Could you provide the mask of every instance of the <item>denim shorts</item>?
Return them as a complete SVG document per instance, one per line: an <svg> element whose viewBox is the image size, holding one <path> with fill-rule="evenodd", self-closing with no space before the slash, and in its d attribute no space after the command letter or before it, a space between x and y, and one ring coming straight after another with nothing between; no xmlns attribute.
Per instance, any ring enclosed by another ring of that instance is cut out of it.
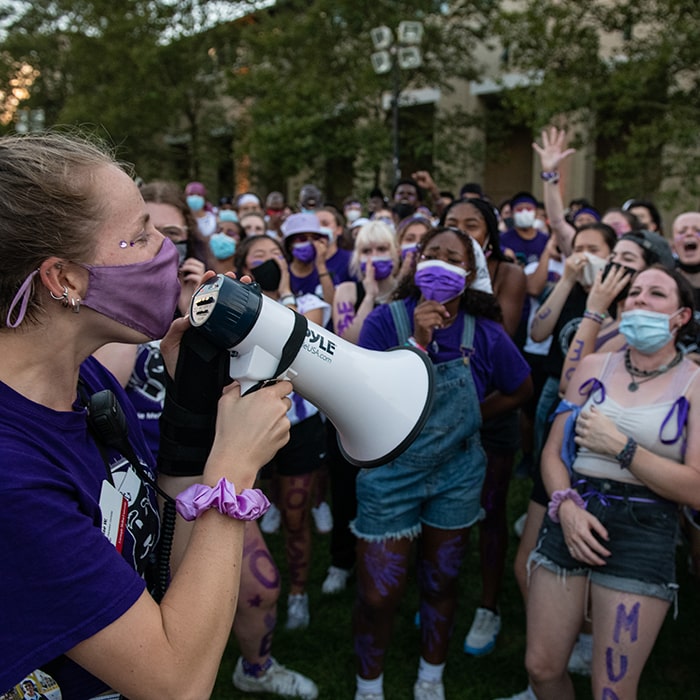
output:
<svg viewBox="0 0 700 700"><path fill-rule="evenodd" d="M485 473L485 457L477 431L461 449L438 460L433 455L423 463L418 460L407 461L400 457L386 465L360 471L357 478L357 516L350 526L356 536L367 541L382 541L387 539L414 538L420 534L422 524L445 530L463 529L471 526L484 517L480 502L481 490Z"/></svg>
<svg viewBox="0 0 700 700"><path fill-rule="evenodd" d="M674 600L677 591L676 576L676 541L679 525L677 504L664 500L646 487L574 474L571 481L587 503L586 509L597 518L607 530L609 539L602 543L611 553L603 566L590 566L575 559L569 553L561 527L546 515L540 532L537 545L531 554L528 564L529 570L540 565L555 573L565 575L589 575L592 582L611 589L634 594L655 597L670 602Z"/></svg>

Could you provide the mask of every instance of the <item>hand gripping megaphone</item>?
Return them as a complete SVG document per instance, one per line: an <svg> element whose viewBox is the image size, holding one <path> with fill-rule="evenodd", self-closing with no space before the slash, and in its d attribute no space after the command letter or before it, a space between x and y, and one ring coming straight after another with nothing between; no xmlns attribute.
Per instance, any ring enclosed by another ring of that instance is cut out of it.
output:
<svg viewBox="0 0 700 700"><path fill-rule="evenodd" d="M258 286L245 284L221 274L202 284L193 296L190 308L190 322L216 346L231 352L229 375L239 382L243 393L253 390L271 379L289 379L296 392L318 407L336 427L341 451L349 462L358 467L375 467L394 459L410 445L421 430L431 409L433 397L433 367L425 353L411 347L403 347L381 352L363 349L346 341L288 308L261 294Z"/></svg>

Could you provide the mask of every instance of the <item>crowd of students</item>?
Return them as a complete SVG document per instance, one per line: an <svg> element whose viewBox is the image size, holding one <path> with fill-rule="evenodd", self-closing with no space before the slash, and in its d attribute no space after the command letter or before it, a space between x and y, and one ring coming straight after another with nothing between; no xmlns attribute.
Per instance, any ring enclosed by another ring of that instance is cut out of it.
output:
<svg viewBox="0 0 700 700"><path fill-rule="evenodd" d="M463 650L476 658L495 649L502 624L498 601L508 566L507 494L514 469L524 470L534 483L513 569L527 607L527 688L512 700L574 698L569 672L590 674L595 697L635 698L642 670L676 591L675 544L680 524L695 542L700 493L697 343L694 309L700 296L700 211L678 215L667 238L654 203L635 199L602 213L584 199L564 207L559 186L561 164L571 155L564 132L551 128L533 146L542 168L543 203L524 190L498 204L472 182L453 196L422 170L395 184L389 197L375 189L366 200L351 195L335 207L314 184L303 186L293 206L277 191L263 199L251 191L211 203L203 183L151 182L138 188L118 163L89 143L52 135L2 139L2 292L4 369L0 375L3 485L0 490L2 524L23 536L0 545L4 571L18 571L28 547L51 551L52 595L46 580L9 575L1 585L2 599L18 601L8 630L23 643L4 647L0 688L30 683L70 698L92 698L109 689L127 697L204 697L210 692L232 623L240 654L232 680L238 690L313 699L319 696L314 681L276 662L272 652L282 578L278 566L287 566L286 627L303 635L313 614L308 599L312 523L330 532L331 563L321 589L330 596L356 580L352 632L356 664L356 700L384 700L384 657L407 579L415 570L420 596L420 641L413 700L443 700L443 677L459 594L457 580L473 525L479 533L481 595ZM215 272L247 276L270 298L363 347L380 351L407 343L426 355L435 373L435 401L425 426L407 451L381 467L357 470L337 450L334 426L285 381L245 397L225 374L225 353L199 348L186 319L192 292ZM94 426L94 396L108 389L125 415L129 438L107 441ZM263 534L283 529L285 562L273 562ZM700 568L700 547L691 545L693 567ZM79 561L62 561L77 542ZM553 609L561 625L548 625ZM163 669L149 675L155 659Z"/></svg>

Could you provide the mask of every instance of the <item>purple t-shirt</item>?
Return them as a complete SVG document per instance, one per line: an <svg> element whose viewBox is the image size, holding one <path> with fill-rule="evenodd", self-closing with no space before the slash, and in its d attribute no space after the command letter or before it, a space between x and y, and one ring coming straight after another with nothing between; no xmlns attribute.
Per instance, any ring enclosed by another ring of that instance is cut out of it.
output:
<svg viewBox="0 0 700 700"><path fill-rule="evenodd" d="M352 255L351 251L339 248L326 262L327 269L330 273L334 286L346 281L355 281L349 272L349 262ZM315 294L323 299L323 294L319 276L314 267L309 275L302 277L297 276L290 270L290 282L291 290L295 295L310 294Z"/></svg>
<svg viewBox="0 0 700 700"><path fill-rule="evenodd" d="M470 360L470 366L480 403L492 391L497 390L505 394L513 393L525 380L530 373L530 368L513 342L499 323L480 317L476 317L474 336L474 351ZM396 330L389 305L384 304L375 308L364 321L357 344L368 349L384 351L399 345ZM464 315L460 313L455 322L449 327L435 332L433 338L437 343L437 352L430 354L432 361L437 364L462 357L460 346L464 323ZM408 312L410 328L413 329L413 313L418 301L414 299L404 299Z"/></svg>
<svg viewBox="0 0 700 700"><path fill-rule="evenodd" d="M40 667L56 679L63 697L78 700L91 697L107 689L103 683L65 657L49 667L50 662L121 617L143 593L146 584L139 572L143 572L158 542L159 518L154 490L144 485L117 451L106 450L113 482L129 503L121 555L101 530L100 492L107 477L107 465L88 432L85 408L77 401L73 411L60 412L32 402L0 382L0 603L3 607L0 641L0 694ZM131 445L146 469L153 463L134 412L119 383L92 357L82 365L81 375L88 396L106 387L115 393L126 415Z"/></svg>
<svg viewBox="0 0 700 700"><path fill-rule="evenodd" d="M343 282L356 280L349 272L349 264L352 256L352 252L346 249L338 248L332 256L326 260L327 269L331 272L333 283L336 286Z"/></svg>
<svg viewBox="0 0 700 700"><path fill-rule="evenodd" d="M510 249L515 253L518 263L524 266L534 261L539 260L549 239L547 235L541 231L537 231L534 238L527 240L520 237L515 229L511 228L500 236L500 245L502 249Z"/></svg>

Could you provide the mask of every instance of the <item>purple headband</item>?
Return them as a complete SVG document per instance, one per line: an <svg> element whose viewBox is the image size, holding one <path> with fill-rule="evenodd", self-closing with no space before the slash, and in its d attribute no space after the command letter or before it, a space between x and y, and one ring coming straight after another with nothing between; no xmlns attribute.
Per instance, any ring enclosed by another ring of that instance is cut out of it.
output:
<svg viewBox="0 0 700 700"><path fill-rule="evenodd" d="M529 203L536 207L537 205L537 201L534 197L527 195L523 195L514 199L510 202L512 209L516 206L521 203Z"/></svg>
<svg viewBox="0 0 700 700"><path fill-rule="evenodd" d="M588 214L594 217L597 222L601 222L601 216L599 212L592 208L587 207L583 207L576 211L576 212L573 216L574 222L579 215L584 214Z"/></svg>

